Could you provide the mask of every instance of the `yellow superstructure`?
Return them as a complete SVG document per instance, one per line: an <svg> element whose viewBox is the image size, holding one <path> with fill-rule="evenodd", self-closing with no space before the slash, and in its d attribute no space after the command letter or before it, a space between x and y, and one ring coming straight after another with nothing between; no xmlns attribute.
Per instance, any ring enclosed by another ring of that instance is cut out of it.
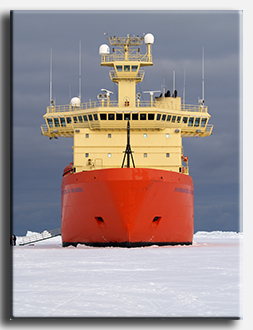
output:
<svg viewBox="0 0 253 330"><path fill-rule="evenodd" d="M41 126L42 134L50 138L67 137L74 137L73 152L73 167L75 172L89 170L121 167L126 144L127 123L129 120L131 132L131 148L133 152L135 167L142 167L169 170L188 174L188 159L183 156L182 137L193 136L205 137L211 134L213 126L208 124L210 116L202 102L198 105L192 105L182 104L181 97L177 97L176 90L171 97L168 93L157 91L147 91L150 96L150 101L140 101L140 95L136 94L136 84L142 81L145 72L140 67L153 65L151 49L154 39L150 33L143 37L109 37L113 52L110 54L109 46L105 45L100 46L101 65L113 67L109 73L111 80L118 85L118 101L110 100L110 91L104 90L98 95L99 100L92 102L81 103L72 101L69 105L51 105L47 107L47 113L43 116L47 124ZM140 54L140 47L144 39L146 46L146 51L144 55ZM159 92L160 97L154 97L155 92Z"/></svg>

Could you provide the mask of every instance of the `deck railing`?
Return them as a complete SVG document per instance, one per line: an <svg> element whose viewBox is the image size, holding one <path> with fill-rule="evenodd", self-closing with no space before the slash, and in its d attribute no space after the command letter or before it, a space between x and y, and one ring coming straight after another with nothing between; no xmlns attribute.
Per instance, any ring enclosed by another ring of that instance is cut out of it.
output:
<svg viewBox="0 0 253 330"><path fill-rule="evenodd" d="M47 109L47 113L69 112L80 111L89 109L93 109L101 107L108 108L116 108L120 105L118 105L118 101L114 100L113 101L106 99L104 100L92 101L81 103L80 106L71 106L71 104L65 105L60 105L48 106ZM185 112L203 112L207 113L207 106L194 105L188 104L183 104L182 103L181 108L170 109L165 103L158 104L149 100L150 101L136 101L135 105L137 108L142 107L151 108L180 111ZM127 106L124 110L128 110Z"/></svg>

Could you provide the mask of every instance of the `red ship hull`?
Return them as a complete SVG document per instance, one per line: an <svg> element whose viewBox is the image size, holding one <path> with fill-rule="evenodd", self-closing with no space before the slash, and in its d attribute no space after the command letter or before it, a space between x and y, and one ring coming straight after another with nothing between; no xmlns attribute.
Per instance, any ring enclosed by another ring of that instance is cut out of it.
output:
<svg viewBox="0 0 253 330"><path fill-rule="evenodd" d="M192 244L193 237L194 211L193 181L191 177L187 175L170 171L141 168L119 168L115 169L108 169L88 171L77 173L65 172L62 181L61 199L62 203L62 222L61 229L63 246L82 244L94 246L113 246L132 247L152 245Z"/></svg>

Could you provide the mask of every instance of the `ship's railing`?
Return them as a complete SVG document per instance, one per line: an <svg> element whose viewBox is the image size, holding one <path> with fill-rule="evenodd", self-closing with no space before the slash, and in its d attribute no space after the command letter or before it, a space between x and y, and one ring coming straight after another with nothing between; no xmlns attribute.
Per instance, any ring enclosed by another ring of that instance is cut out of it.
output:
<svg viewBox="0 0 253 330"><path fill-rule="evenodd" d="M181 173L185 174L189 174L189 166L182 166L181 171Z"/></svg>
<svg viewBox="0 0 253 330"><path fill-rule="evenodd" d="M207 108L208 108L207 106L199 105L183 104L181 106L181 111L196 112L207 112Z"/></svg>
<svg viewBox="0 0 253 330"><path fill-rule="evenodd" d="M129 53L127 57L127 61L133 61L148 62L152 62L152 55L144 54L144 55L139 53L138 51L137 51L133 53ZM125 61L126 59L126 57L124 53L116 52L115 53L108 55L103 55L101 58L101 63L105 63L117 61Z"/></svg>
<svg viewBox="0 0 253 330"><path fill-rule="evenodd" d="M207 124L206 127L206 132L211 134L213 129L213 125L209 124Z"/></svg>
<svg viewBox="0 0 253 330"><path fill-rule="evenodd" d="M41 125L41 134L47 136L49 136L51 134L59 134L61 136L69 137L73 136L73 129L72 125L69 127L65 127L61 126L57 127L49 127L45 124Z"/></svg>
<svg viewBox="0 0 253 330"><path fill-rule="evenodd" d="M103 107L116 107L118 106L118 102L116 101L104 100L100 100L98 101L91 101L79 104L81 105L79 106L72 106L71 104L67 105L60 105L48 106L47 109L47 113L62 112L69 112L73 111L84 110L94 108Z"/></svg>
<svg viewBox="0 0 253 330"><path fill-rule="evenodd" d="M60 105L48 106L47 109L47 113L69 112L96 108L101 107L118 107L118 101L114 100L113 101L106 99L105 100L91 101L79 104L81 105L79 106L71 106L71 104L65 105ZM190 112L203 112L207 113L207 106L193 105L189 104L185 104L181 105L181 108L171 108L167 105L163 103L159 104L150 101L136 101L135 107L149 107L153 108L170 110Z"/></svg>

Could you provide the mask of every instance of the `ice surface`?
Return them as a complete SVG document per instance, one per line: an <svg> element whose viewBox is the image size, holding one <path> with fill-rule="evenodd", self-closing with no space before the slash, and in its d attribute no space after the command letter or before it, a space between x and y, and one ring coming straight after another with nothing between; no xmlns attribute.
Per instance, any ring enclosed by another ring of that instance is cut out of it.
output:
<svg viewBox="0 0 253 330"><path fill-rule="evenodd" d="M17 245L13 249L13 317L97 317L101 316L164 317L242 317L241 304L242 283L240 274L242 265L241 255L242 233L222 232L199 232L194 235L194 244L190 246L172 246L162 247L154 246L142 248L94 248L81 245L75 247L61 248L61 236L25 246L18 246L22 238L17 237Z"/></svg>

